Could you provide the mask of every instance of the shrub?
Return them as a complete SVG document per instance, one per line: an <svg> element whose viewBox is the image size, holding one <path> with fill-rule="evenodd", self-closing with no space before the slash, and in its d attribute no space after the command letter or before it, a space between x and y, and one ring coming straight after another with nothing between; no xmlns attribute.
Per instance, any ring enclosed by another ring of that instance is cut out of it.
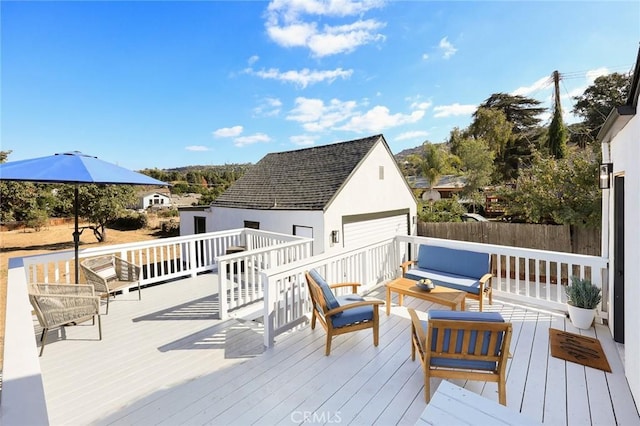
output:
<svg viewBox="0 0 640 426"><path fill-rule="evenodd" d="M44 210L39 209L35 209L30 211L27 215L25 223L27 227L35 229L36 231L40 231L44 227L47 225L49 218L47 212Z"/></svg>
<svg viewBox="0 0 640 426"><path fill-rule="evenodd" d="M148 226L148 219L146 215L141 213L131 213L127 215L119 217L114 220L109 222L109 227L113 229L122 230L124 231L129 230L133 230L142 229Z"/></svg>
<svg viewBox="0 0 640 426"><path fill-rule="evenodd" d="M180 223L172 219L173 220L165 221L161 222L160 231L163 236L170 237L179 236L180 232Z"/></svg>
<svg viewBox="0 0 640 426"><path fill-rule="evenodd" d="M157 212L158 217L167 218L174 217L178 217L179 215L179 213L177 209L169 209L165 210L161 210Z"/></svg>

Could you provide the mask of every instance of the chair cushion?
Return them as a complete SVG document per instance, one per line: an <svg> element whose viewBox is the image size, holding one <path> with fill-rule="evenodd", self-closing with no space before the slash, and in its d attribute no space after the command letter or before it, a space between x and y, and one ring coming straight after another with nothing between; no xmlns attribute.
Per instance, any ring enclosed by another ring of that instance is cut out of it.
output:
<svg viewBox="0 0 640 426"><path fill-rule="evenodd" d="M485 274L489 272L489 254L470 251L468 250L454 249L436 246L426 245L422 244L419 248L417 266L422 269L426 269L449 273L461 276L480 278Z"/></svg>
<svg viewBox="0 0 640 426"><path fill-rule="evenodd" d="M505 322L500 313L496 312L479 312L461 311L433 310L428 312L428 320L434 319L464 321ZM434 357L431 360L431 366L482 370L495 370L497 363L490 361L460 360L446 358ZM463 351L463 346L464 333L459 333L456 343L455 353L473 353L479 338L482 345L481 354L486 356L489 352L490 334L489 332L482 333L485 335L479 337L477 331L471 331L468 348ZM444 347L448 349L450 342L451 330L445 328L444 333ZM439 329L433 329L432 344L431 350L435 350ZM493 350L493 355L497 355L502 345L503 336L501 335L496 343L496 347ZM426 322L423 322L423 326L426 330Z"/></svg>
<svg viewBox="0 0 640 426"><path fill-rule="evenodd" d="M334 309L340 306L340 305L328 284L324 279L315 269L310 269L309 274L322 290L323 294L328 310Z"/></svg>
<svg viewBox="0 0 640 426"><path fill-rule="evenodd" d="M480 290L480 282L478 279L432 270L411 269L405 274L405 278L411 279L416 281L425 278L429 278L437 285L474 294L479 294Z"/></svg>
<svg viewBox="0 0 640 426"><path fill-rule="evenodd" d="M109 281L117 279L117 275L115 267L113 263L109 262L110 263L104 263L96 265L91 268L96 274L107 281Z"/></svg>
<svg viewBox="0 0 640 426"><path fill-rule="evenodd" d="M331 319L333 327L337 328L360 322L373 320L373 306L363 306L350 309L348 309L337 315L332 316ZM338 296L337 299L340 305L343 306L357 302L364 301L364 298L356 294L350 294L348 295Z"/></svg>

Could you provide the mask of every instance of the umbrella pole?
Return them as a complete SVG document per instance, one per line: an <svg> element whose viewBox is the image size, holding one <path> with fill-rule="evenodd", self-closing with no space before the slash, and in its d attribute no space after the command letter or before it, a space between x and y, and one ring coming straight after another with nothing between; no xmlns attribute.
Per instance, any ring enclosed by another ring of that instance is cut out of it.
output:
<svg viewBox="0 0 640 426"><path fill-rule="evenodd" d="M74 190L74 200L75 222L75 226L73 236L74 241L75 269L75 283L78 284L79 282L79 243L80 239L79 224L78 213L79 199L79 195L78 186L76 183Z"/></svg>

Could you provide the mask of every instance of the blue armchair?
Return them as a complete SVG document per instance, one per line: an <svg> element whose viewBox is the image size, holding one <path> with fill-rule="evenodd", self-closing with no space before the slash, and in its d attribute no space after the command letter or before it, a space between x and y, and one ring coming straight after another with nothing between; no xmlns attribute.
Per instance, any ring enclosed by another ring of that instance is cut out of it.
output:
<svg viewBox="0 0 640 426"><path fill-rule="evenodd" d="M434 377L485 381L498 383L499 404L506 405L506 368L512 331L512 323L505 322L499 312L482 312L435 310L429 311L427 322L419 319L414 309L408 309L412 321L411 332L412 345L411 350L411 357L413 361L417 352L424 371L424 383L425 401L430 402L430 378Z"/></svg>
<svg viewBox="0 0 640 426"><path fill-rule="evenodd" d="M373 336L374 346L378 346L379 338L379 316L378 307L385 303L380 300L366 300L357 294L358 283L345 283L329 285L317 271L313 269L305 273L312 305L311 329L315 329L316 320L320 322L327 334L325 355L329 356L331 349L332 336L369 328L373 328ZM342 287L351 287L353 294L335 296L333 290Z"/></svg>

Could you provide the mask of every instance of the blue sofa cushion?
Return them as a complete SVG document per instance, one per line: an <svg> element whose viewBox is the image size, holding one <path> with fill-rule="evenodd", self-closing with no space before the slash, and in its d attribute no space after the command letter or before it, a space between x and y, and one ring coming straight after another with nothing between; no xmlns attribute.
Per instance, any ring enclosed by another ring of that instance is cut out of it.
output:
<svg viewBox="0 0 640 426"><path fill-rule="evenodd" d="M477 278L473 278L432 270L424 270L415 268L407 271L405 278L411 279L416 281L425 278L431 279L437 286L439 285L469 293L478 294L480 293L480 282Z"/></svg>
<svg viewBox="0 0 640 426"><path fill-rule="evenodd" d="M419 248L417 264L418 268L422 269L433 270L468 277L481 278L484 274L488 273L490 268L489 263L490 257L488 253L482 253L465 250L426 245L422 244Z"/></svg>
<svg viewBox="0 0 640 426"><path fill-rule="evenodd" d="M500 313L494 312L477 312L463 311L431 310L428 314L428 320L434 319L466 321L505 322ZM438 367L458 368L482 370L495 370L497 366L497 362L485 361L463 360L450 359L442 357L432 357L430 365ZM477 331L471 331L468 348L463 348L464 333L459 333L455 343L455 353L473 353L477 344L482 344L481 354L486 355L490 353L490 333L486 332L479 336ZM444 333L444 347L449 349L451 334L451 330L445 328ZM493 355L497 355L502 344L503 336L501 335L498 339L495 347L491 349ZM432 344L431 350L435 350L438 334L441 330L433 329ZM426 327L426 322L423 322L423 327Z"/></svg>
<svg viewBox="0 0 640 426"><path fill-rule="evenodd" d="M317 283L321 289L328 309L330 310L339 307L340 305L328 284L324 279L315 269L310 269L309 274L313 279Z"/></svg>
<svg viewBox="0 0 640 426"><path fill-rule="evenodd" d="M331 319L333 327L337 328L359 322L373 320L373 306L369 305L370 306L363 306L345 310L341 314L332 316ZM343 306L365 300L362 297L356 294L349 294L351 295L338 296L337 299L340 305Z"/></svg>

